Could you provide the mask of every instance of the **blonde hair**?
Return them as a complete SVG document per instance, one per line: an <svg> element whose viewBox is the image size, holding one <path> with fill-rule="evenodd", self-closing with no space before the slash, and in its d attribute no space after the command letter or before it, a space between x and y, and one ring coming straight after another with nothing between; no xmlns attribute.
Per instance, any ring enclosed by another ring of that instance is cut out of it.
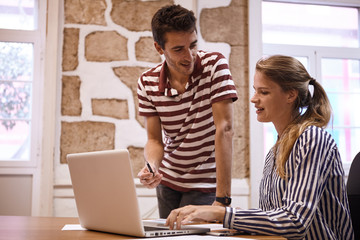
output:
<svg viewBox="0 0 360 240"><path fill-rule="evenodd" d="M279 85L285 93L290 90L295 90L298 92L298 96L295 102L293 110L296 116L292 123L288 125L277 141L274 147L274 151L276 158L277 173L284 179L288 178L287 177L285 166L295 142L301 134L308 126L313 125L323 128L327 126L330 120L332 112L330 103L326 94L322 86L313 78L309 74L301 62L294 58L289 56L275 55L267 58L260 59L256 65L256 71L260 72ZM313 85L313 94L312 96L309 90L309 85Z"/></svg>

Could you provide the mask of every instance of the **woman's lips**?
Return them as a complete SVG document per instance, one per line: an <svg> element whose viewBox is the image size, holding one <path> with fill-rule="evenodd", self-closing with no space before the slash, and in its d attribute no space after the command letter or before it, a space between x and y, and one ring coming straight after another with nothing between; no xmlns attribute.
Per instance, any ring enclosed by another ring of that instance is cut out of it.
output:
<svg viewBox="0 0 360 240"><path fill-rule="evenodd" d="M265 108L262 108L256 107L256 112L257 114L261 113L264 109Z"/></svg>

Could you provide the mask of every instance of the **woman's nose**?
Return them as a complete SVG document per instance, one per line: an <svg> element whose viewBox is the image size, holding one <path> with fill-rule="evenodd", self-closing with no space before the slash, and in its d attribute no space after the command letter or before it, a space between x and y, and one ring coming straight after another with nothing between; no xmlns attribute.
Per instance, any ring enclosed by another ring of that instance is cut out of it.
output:
<svg viewBox="0 0 360 240"><path fill-rule="evenodd" d="M250 102L255 103L258 101L258 100L255 95L255 94L250 98Z"/></svg>

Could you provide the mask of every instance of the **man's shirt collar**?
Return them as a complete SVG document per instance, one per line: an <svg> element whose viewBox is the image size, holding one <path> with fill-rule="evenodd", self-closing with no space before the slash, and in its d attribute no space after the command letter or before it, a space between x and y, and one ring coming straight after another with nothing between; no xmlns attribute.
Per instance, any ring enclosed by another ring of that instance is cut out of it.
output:
<svg viewBox="0 0 360 240"><path fill-rule="evenodd" d="M159 92L163 93L166 96L174 97L179 95L179 94L176 89L172 88L171 87L170 82L168 78L167 71L167 64L165 59L161 67L159 79ZM188 88L192 83L194 78L200 74L201 74L201 61L199 55L197 55L195 63L193 72L190 76L187 83L186 88Z"/></svg>

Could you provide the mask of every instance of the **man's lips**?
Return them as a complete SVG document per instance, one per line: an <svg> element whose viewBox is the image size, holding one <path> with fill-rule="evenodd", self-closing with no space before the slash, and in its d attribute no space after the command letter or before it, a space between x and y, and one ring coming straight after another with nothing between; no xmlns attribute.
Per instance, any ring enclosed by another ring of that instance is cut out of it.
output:
<svg viewBox="0 0 360 240"><path fill-rule="evenodd" d="M192 65L192 63L181 63L181 65L187 68L191 67Z"/></svg>

